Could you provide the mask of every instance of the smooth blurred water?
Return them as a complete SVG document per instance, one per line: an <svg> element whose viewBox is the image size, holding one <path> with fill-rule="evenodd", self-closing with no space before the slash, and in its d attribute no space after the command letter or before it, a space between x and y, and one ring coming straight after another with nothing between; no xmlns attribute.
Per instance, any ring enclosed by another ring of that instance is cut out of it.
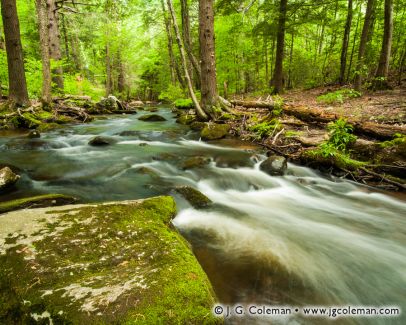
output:
<svg viewBox="0 0 406 325"><path fill-rule="evenodd" d="M307 168L289 165L288 176L272 177L258 170L260 162L266 158L258 148L249 144L228 140L209 144L199 141L198 134L175 123L170 110L162 107L159 112L168 122L142 122L137 120L138 116L113 116L85 125L70 126L44 135L39 140L29 140L22 135L8 134L0 138L0 164L11 164L19 169L22 177L16 192L0 197L1 200L43 193L62 193L77 196L85 202L110 201L141 198L163 194L175 195L180 211L173 223L192 244L195 254L211 279L221 303L260 303L297 306L316 305L398 306L405 309L406 283L406 203L392 197L346 181L326 178ZM171 190L178 185L193 186L209 197L215 204L207 210L196 210ZM398 318L340 318L336 324L406 324L405 315ZM327 324L329 320L322 318L299 318L273 319L275 324ZM209 165L194 170L182 170L184 160L196 156L210 157L211 161ZM104 147L90 147L87 142L96 135L108 136L114 144ZM231 319L228 323L269 323L269 319Z"/></svg>

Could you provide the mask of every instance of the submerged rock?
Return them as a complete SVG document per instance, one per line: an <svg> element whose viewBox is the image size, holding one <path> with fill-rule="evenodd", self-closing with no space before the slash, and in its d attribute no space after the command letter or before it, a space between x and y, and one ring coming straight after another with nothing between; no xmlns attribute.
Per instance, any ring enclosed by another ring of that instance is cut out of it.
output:
<svg viewBox="0 0 406 325"><path fill-rule="evenodd" d="M273 156L268 157L265 161L260 164L260 169L266 173L272 176L280 176L284 175L287 169L287 159L284 157L275 155L271 155Z"/></svg>
<svg viewBox="0 0 406 325"><path fill-rule="evenodd" d="M146 114L148 115L144 115L138 118L138 120L151 122L160 121L166 121L166 119L160 115L156 114Z"/></svg>
<svg viewBox="0 0 406 325"><path fill-rule="evenodd" d="M88 144L92 146L106 146L111 144L114 142L110 139L105 137L99 136L97 136L90 140Z"/></svg>
<svg viewBox="0 0 406 325"><path fill-rule="evenodd" d="M20 178L20 176L16 174L8 167L5 167L0 170L0 191L6 190L7 189L14 185Z"/></svg>
<svg viewBox="0 0 406 325"><path fill-rule="evenodd" d="M166 323L175 324L222 323L212 315L211 310L215 300L212 288L207 277L186 242L170 224L176 213L175 201L170 197L159 197L144 200L102 204L57 207L10 212L0 217L0 286L1 318L12 323L34 323L35 315L45 315L56 324L110 324L142 322L148 324Z"/></svg>
<svg viewBox="0 0 406 325"><path fill-rule="evenodd" d="M201 138L204 140L215 140L224 138L228 133L230 129L230 125L226 124L212 124L210 123L205 126L201 132Z"/></svg>
<svg viewBox="0 0 406 325"><path fill-rule="evenodd" d="M204 208L210 205L212 202L209 198L199 191L191 187L187 186L183 186L181 187L177 187L176 186L175 191L184 197L193 207L198 209L200 208Z"/></svg>
<svg viewBox="0 0 406 325"><path fill-rule="evenodd" d="M76 198L64 195L58 194L47 194L49 195L44 195L26 198L3 202L0 202L0 213L3 213L23 209L29 209L43 207L59 206L74 203L78 200Z"/></svg>
<svg viewBox="0 0 406 325"><path fill-rule="evenodd" d="M42 137L41 136L40 132L36 130L31 130L33 131L30 131L27 137L31 139L38 138Z"/></svg>
<svg viewBox="0 0 406 325"><path fill-rule="evenodd" d="M210 158L205 157L201 156L195 156L197 157L193 157L189 158L183 162L182 167L183 170L191 169L195 168L202 167L209 164L210 162Z"/></svg>

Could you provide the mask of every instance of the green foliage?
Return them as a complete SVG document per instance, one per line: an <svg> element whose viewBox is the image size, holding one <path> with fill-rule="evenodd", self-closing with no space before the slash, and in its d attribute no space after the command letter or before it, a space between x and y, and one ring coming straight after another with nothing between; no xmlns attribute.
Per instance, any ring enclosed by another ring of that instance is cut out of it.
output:
<svg viewBox="0 0 406 325"><path fill-rule="evenodd" d="M380 143L380 146L383 148L388 148L404 144L405 142L406 144L406 135L404 134L396 133L394 136L393 140L387 141Z"/></svg>
<svg viewBox="0 0 406 325"><path fill-rule="evenodd" d="M105 91L103 87L91 82L87 79L82 77L78 74L74 75L64 75L64 83L65 93L75 95L84 95L89 96L95 101L99 101L101 97L105 96Z"/></svg>
<svg viewBox="0 0 406 325"><path fill-rule="evenodd" d="M327 129L329 132L329 139L326 143L339 151L346 152L348 145L356 141L357 137L352 134L353 128L345 119L340 118L336 121L328 124Z"/></svg>
<svg viewBox="0 0 406 325"><path fill-rule="evenodd" d="M265 121L261 123L256 124L250 127L249 128L250 131L255 132L257 140L265 138L269 136L276 131L280 129L281 126L279 121L276 119L274 119L270 121Z"/></svg>
<svg viewBox="0 0 406 325"><path fill-rule="evenodd" d="M167 88L166 90L162 91L160 95L159 96L159 100L166 102L172 103L179 99L184 98L186 94L185 93L182 88L178 87L180 86L172 85L170 84Z"/></svg>
<svg viewBox="0 0 406 325"><path fill-rule="evenodd" d="M27 58L25 61L25 65L26 77L28 92L30 97L39 97L41 96L42 84L42 66L41 61L34 58Z"/></svg>
<svg viewBox="0 0 406 325"><path fill-rule="evenodd" d="M272 114L277 117L278 115L279 117L282 113L283 112L284 100L281 96L277 95L273 96L274 105L274 109L272 110Z"/></svg>
<svg viewBox="0 0 406 325"><path fill-rule="evenodd" d="M174 103L176 108L181 109L190 109L194 108L194 104L192 100L192 99L187 98L189 99L176 99Z"/></svg>
<svg viewBox="0 0 406 325"><path fill-rule="evenodd" d="M318 97L317 96L317 101L320 102L328 104L343 103L344 103L345 100L353 98L357 98L361 96L361 93L352 89L342 89L337 91L325 94Z"/></svg>

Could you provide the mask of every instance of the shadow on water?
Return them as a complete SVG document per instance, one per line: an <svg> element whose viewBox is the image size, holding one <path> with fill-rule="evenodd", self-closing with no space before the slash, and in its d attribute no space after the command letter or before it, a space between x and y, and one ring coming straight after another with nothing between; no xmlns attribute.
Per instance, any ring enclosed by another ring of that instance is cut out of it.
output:
<svg viewBox="0 0 406 325"><path fill-rule="evenodd" d="M270 304L279 306L336 305L394 306L405 307L406 277L406 205L403 201L342 180L328 179L307 168L289 165L288 175L281 177L270 177L259 170L259 164L265 157L259 148L249 143L228 139L208 144L199 141L198 134L174 122L170 109L162 108L157 112L166 118L167 122L142 122L137 119L140 115L110 117L85 125L76 125L45 134L38 140L29 140L21 134L0 134L0 165L10 165L21 174L22 178L13 192L2 196L0 200L52 192L78 196L84 202L94 202L136 199L169 193L175 195L179 208L174 224L193 246L193 250L212 282L220 302L229 304L242 303ZM179 185L193 186L215 202L208 210L196 210L170 190ZM340 318L335 324L406 324L406 317L396 318ZM304 318L294 316L272 319L273 324L325 324L330 322L324 318ZM228 319L229 324L269 323L269 319L259 318ZM105 147L92 147L87 144L95 136L108 137L112 144ZM201 156L205 164L185 169L185 160Z"/></svg>

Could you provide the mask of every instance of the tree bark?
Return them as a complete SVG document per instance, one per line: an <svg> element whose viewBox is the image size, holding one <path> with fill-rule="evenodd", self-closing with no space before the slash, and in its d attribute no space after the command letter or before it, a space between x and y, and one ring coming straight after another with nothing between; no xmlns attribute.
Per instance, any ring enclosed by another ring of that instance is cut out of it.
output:
<svg viewBox="0 0 406 325"><path fill-rule="evenodd" d="M187 0L181 0L181 8L183 39L184 43L186 52L191 63L194 69L198 79L200 80L201 76L201 70L198 61L194 55L193 53L193 49L191 36L190 31L190 27L189 8Z"/></svg>
<svg viewBox="0 0 406 325"><path fill-rule="evenodd" d="M350 78L353 61L354 54L355 50L355 46L357 37L360 20L361 15L362 5L359 5L359 10L357 18L356 27L354 33L352 45L351 55L350 56L350 60L347 72L346 82L348 82Z"/></svg>
<svg viewBox="0 0 406 325"><path fill-rule="evenodd" d="M112 84L112 70L111 59L110 46L107 41L106 48L106 59L105 57L106 63L106 97L107 97L112 94L112 89L113 85Z"/></svg>
<svg viewBox="0 0 406 325"><path fill-rule="evenodd" d="M16 4L16 0L1 0L1 11L3 22L7 57L9 82L9 101L12 106L29 106L30 104L27 88L24 67L23 54L20 36L20 30Z"/></svg>
<svg viewBox="0 0 406 325"><path fill-rule="evenodd" d="M348 7L346 23L344 32L340 64L340 73L339 82L342 86L345 82L345 76L347 59L347 55L349 43L350 33L352 21L353 11L353 0L348 0Z"/></svg>
<svg viewBox="0 0 406 325"><path fill-rule="evenodd" d="M217 88L216 71L215 48L214 23L214 0L199 0L199 36L201 64L201 91L202 97L201 101L203 110L211 117L215 117L215 112L214 108L218 105L219 102Z"/></svg>
<svg viewBox="0 0 406 325"><path fill-rule="evenodd" d="M164 18L164 22L167 36L168 44L168 49L169 61L170 71L171 81L174 86L176 83L176 73L175 69L176 63L174 54L173 49L173 41L171 27L171 21L167 14L166 8L165 7L164 0L161 0L162 12L163 10ZM182 77L178 75L178 79ZM180 79L181 86L183 84Z"/></svg>
<svg viewBox="0 0 406 325"><path fill-rule="evenodd" d="M375 2L375 0L368 0L366 12L361 36L359 48L358 53L358 59L356 67L356 75L354 85L355 90L360 91L362 84L362 72L364 65L364 59L367 45L369 37L373 14Z"/></svg>
<svg viewBox="0 0 406 325"><path fill-rule="evenodd" d="M197 115L201 120L206 120L210 117L206 113L201 107L197 98L194 92L192 83L187 67L186 55L183 46L180 33L176 19L175 12L173 6L172 0L167 0L167 4L172 18L172 23L174 28L176 39L179 49L181 56L182 64L184 71L185 77L187 82L189 93L195 106Z"/></svg>
<svg viewBox="0 0 406 325"><path fill-rule="evenodd" d="M45 0L36 0L36 8L38 19L38 28L40 40L41 57L42 65L42 79L43 77L41 100L44 105L48 106L51 102L52 99L51 94L52 83L51 74L50 58L49 47L48 22L48 14Z"/></svg>
<svg viewBox="0 0 406 325"><path fill-rule="evenodd" d="M379 63L375 76L375 80L373 86L374 89L385 89L389 87L387 80L389 69L389 65L391 54L392 43L393 27L393 0L385 0L384 19L384 31L382 45Z"/></svg>
<svg viewBox="0 0 406 325"><path fill-rule="evenodd" d="M118 76L117 85L119 93L124 97L125 87L126 82L125 81L125 71L124 64L122 61L121 55L121 51L119 51L118 54Z"/></svg>
<svg viewBox="0 0 406 325"><path fill-rule="evenodd" d="M52 81L55 83L56 87L59 91L63 91L64 87L63 74L63 69L61 65L61 61L62 57L60 41L60 35L58 23L58 12L56 6L55 0L47 0L48 18L49 22L48 26L49 30L49 46L50 58L55 62L56 66L52 71Z"/></svg>
<svg viewBox="0 0 406 325"><path fill-rule="evenodd" d="M284 78L283 73L283 64L285 44L286 17L287 15L287 4L288 0L280 0L279 17L278 29L277 34L277 44L275 66L272 84L274 88L273 93L278 94L283 91Z"/></svg>

